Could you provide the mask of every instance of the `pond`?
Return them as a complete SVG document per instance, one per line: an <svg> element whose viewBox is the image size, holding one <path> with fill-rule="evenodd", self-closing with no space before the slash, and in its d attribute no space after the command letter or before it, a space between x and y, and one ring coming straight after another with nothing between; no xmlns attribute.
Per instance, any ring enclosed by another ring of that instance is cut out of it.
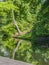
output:
<svg viewBox="0 0 49 65"><path fill-rule="evenodd" d="M31 41L28 41L28 40L22 40L22 39L14 39L14 40L12 40L12 42L8 42L8 43L6 43L7 41L5 41L2 44L0 43L0 56L8 57L16 60L24 61L25 62L31 63L35 65L49 65L49 49L48 46L45 45L45 46L38 43L37 45L36 43L32 43ZM10 39L9 41L11 41ZM12 43L13 42L13 43Z"/></svg>

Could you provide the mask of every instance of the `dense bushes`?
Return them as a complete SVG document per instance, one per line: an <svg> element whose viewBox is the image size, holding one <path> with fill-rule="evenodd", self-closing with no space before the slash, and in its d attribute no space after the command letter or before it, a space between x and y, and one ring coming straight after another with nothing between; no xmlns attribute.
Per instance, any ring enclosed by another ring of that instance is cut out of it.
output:
<svg viewBox="0 0 49 65"><path fill-rule="evenodd" d="M48 0L14 0L14 2L11 0L7 0L9 1L1 2L0 3L0 42L5 44L3 44L4 47L10 49L7 51L11 50L10 51L11 54L14 47L15 49L15 45L17 45L17 40L16 40L12 38L13 34L18 33L17 29L13 23L13 19L12 10L14 11L14 17L17 24L19 28L22 32L29 29L30 30L32 30L27 34L22 36L22 38L25 37L23 38L27 38L31 39L32 43L32 44L27 45L28 43L27 41L27 44L21 44L16 54L17 55L16 58L17 59L29 62L31 63L35 60L37 59L38 61L37 57L36 59L34 58L33 60L32 54L32 52L34 57L34 53L36 56L36 52L35 54L36 51L39 56L39 54L42 55L40 53L42 52L39 50L40 46L40 44L37 44L36 46L35 42L33 46L33 40L34 42L37 36L49 35L49 4ZM35 53L33 50L34 47ZM21 59L21 57L25 57L23 58ZM37 60L36 63L38 63ZM47 58L46 55L45 57ZM23 41L22 43L24 43ZM28 53L28 57L27 55ZM10 56L11 58L11 55Z"/></svg>

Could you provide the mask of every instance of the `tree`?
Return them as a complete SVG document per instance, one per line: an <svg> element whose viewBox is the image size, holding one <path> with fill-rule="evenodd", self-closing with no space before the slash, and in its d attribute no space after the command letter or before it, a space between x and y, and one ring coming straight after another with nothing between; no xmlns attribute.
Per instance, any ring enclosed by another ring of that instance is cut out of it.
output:
<svg viewBox="0 0 49 65"><path fill-rule="evenodd" d="M43 46L43 44L39 44L38 43L36 44L36 43L33 43L33 41L35 41L36 38L39 36L43 36L44 35L45 36L45 35L49 35L49 3L48 0L6 0L5 2L0 2L0 41L1 43L5 43L3 45L5 45L5 47L7 47L10 51L11 54L13 54L12 52L13 48L15 48L15 45L17 45L17 41L14 40L19 36L22 36L20 37L22 39L23 38L23 39L26 38L27 40L28 38L32 40L32 43L33 45L30 46L30 43L29 46L27 44L26 45L24 41L22 43L19 47L17 51L17 53L14 52L14 55L17 54L17 56L15 56L16 58L20 60L20 59L24 61L27 61L27 62L32 62L33 59L36 61L36 60L39 60L36 58L36 59L35 58L32 58L32 54L33 54L33 57L35 55L35 57L36 57L36 55L39 55L38 53L41 53L40 55L41 55L41 60L42 60L43 56L42 56L42 53L45 55L45 53L41 50L41 48ZM15 38L13 38L13 34ZM33 53L32 53L32 50L33 50ZM12 55L10 55L10 58ZM43 52L41 53L41 51ZM27 54L29 55L27 56ZM48 58L45 56L46 58ZM16 49L17 49L17 46ZM21 59L22 56L22 59ZM33 46L35 46L33 47ZM37 49L37 48L39 48ZM28 49L30 49L28 50ZM23 52L21 53L21 52ZM37 54L36 53L37 52ZM47 53L47 54L49 54ZM25 57L23 58L23 57ZM24 58L26 58L24 59ZM31 61L30 60L31 59ZM28 43L28 42L27 42ZM23 44L24 43L24 44ZM19 45L19 44L18 44ZM45 45L46 46L46 45ZM33 48L34 48L34 49ZM39 52L38 52L39 51ZM34 54L33 53L34 53ZM32 58L32 59L31 59Z"/></svg>

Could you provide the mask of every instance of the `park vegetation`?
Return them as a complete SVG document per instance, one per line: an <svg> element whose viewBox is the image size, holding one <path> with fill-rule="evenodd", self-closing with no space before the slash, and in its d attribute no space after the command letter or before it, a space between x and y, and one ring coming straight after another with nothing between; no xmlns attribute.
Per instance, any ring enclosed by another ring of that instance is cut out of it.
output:
<svg viewBox="0 0 49 65"><path fill-rule="evenodd" d="M47 64L49 59L49 44L48 44L49 42L47 44L46 38L48 37L48 42L49 40L49 39L48 35L49 37L49 1L47 0L0 0L0 46L1 44L3 48L7 49L10 54L9 53L9 57L15 59L27 62L32 63L36 65L41 65L39 64L43 65L49 65L49 64ZM44 37L46 39L42 43L41 40L39 38L43 37L42 38ZM2 52L0 55L3 55ZM22 41L25 40L27 41Z"/></svg>

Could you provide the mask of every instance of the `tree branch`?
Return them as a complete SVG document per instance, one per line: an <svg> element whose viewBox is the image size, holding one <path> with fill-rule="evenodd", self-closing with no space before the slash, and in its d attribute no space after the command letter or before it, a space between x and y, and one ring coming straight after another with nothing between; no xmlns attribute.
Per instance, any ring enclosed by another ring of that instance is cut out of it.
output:
<svg viewBox="0 0 49 65"><path fill-rule="evenodd" d="M15 54L17 51L19 47L22 40L19 40L16 47L13 51L13 60L15 56Z"/></svg>
<svg viewBox="0 0 49 65"><path fill-rule="evenodd" d="M27 30L23 32L21 32L19 28L15 19L14 12L13 8L12 11L13 22L14 24L17 29L18 33L12 36L15 37L20 36L21 35L26 34L31 31L29 30ZM15 0L13 0L12 5L14 1Z"/></svg>
<svg viewBox="0 0 49 65"><path fill-rule="evenodd" d="M21 34L21 32L19 28L15 19L14 12L13 8L12 10L12 14L13 22L15 26L16 27L19 34ZM14 1L15 0L13 0L12 5Z"/></svg>
<svg viewBox="0 0 49 65"><path fill-rule="evenodd" d="M27 30L23 32L20 33L22 34L19 34L17 33L12 36L15 38L19 36L27 34L27 33L31 32L31 30Z"/></svg>

